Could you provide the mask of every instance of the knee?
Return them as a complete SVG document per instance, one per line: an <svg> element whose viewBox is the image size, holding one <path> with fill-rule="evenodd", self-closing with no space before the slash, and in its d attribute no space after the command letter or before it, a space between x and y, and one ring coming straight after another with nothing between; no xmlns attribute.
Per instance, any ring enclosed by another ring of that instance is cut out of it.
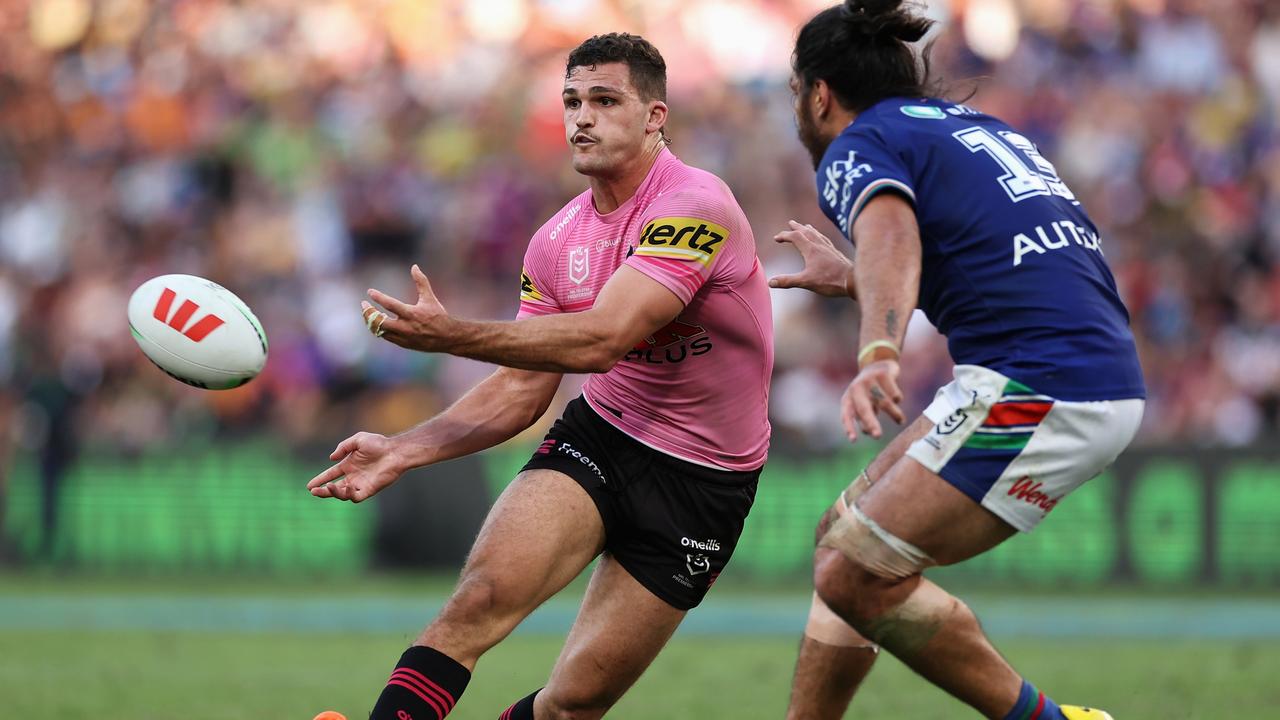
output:
<svg viewBox="0 0 1280 720"><path fill-rule="evenodd" d="M827 535L836 519L840 516L836 505L831 505L819 520L814 532L814 541L815 547L820 546L824 537Z"/></svg>
<svg viewBox="0 0 1280 720"><path fill-rule="evenodd" d="M539 699L544 701L538 709L537 716L540 720L596 720L604 716L616 699L589 692L549 687L539 694Z"/></svg>
<svg viewBox="0 0 1280 720"><path fill-rule="evenodd" d="M878 575L850 560L837 551L820 547L815 557L815 590L824 603L852 626L865 634L867 625L901 602L918 581L919 575L903 578L889 578Z"/></svg>
<svg viewBox="0 0 1280 720"><path fill-rule="evenodd" d="M510 604L509 594L498 580L484 573L477 573L464 576L441 612L440 620L450 624L476 624L490 618L501 612L504 607Z"/></svg>

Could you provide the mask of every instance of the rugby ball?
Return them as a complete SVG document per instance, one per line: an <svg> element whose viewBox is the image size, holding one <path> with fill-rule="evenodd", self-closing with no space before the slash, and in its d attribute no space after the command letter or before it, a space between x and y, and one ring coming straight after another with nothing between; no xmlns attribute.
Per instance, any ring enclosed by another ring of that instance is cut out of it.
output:
<svg viewBox="0 0 1280 720"><path fill-rule="evenodd" d="M198 388L217 390L239 387L253 379L262 369L266 361L268 345L264 329L249 308L234 294L212 281L192 275L170 274L148 280L134 291L128 304L128 316L131 332L143 352L155 365L175 379Z"/></svg>

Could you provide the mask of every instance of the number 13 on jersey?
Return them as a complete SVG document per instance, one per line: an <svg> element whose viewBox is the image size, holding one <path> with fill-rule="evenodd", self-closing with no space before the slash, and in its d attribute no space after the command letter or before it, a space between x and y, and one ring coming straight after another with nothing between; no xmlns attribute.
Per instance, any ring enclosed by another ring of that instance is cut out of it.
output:
<svg viewBox="0 0 1280 720"><path fill-rule="evenodd" d="M1010 131L1001 131L998 135L982 127L975 126L954 133L953 136L974 153L985 152L1005 171L997 180L1015 204L1030 197L1055 195L1076 203L1075 196L1059 177L1055 167L1043 157L1029 140L1020 134ZM1018 151L1029 160L1030 165L1020 157Z"/></svg>

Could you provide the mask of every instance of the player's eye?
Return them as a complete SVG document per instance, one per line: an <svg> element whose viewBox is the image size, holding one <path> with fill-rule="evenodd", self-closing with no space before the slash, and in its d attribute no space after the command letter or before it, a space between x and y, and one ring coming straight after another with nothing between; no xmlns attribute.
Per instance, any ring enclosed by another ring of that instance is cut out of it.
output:
<svg viewBox="0 0 1280 720"><path fill-rule="evenodd" d="M580 104L580 100L575 99L565 100L565 107L569 109L577 109Z"/></svg>
<svg viewBox="0 0 1280 720"><path fill-rule="evenodd" d="M601 105L608 106L616 105L618 103L615 99L608 97L601 97L598 101Z"/></svg>

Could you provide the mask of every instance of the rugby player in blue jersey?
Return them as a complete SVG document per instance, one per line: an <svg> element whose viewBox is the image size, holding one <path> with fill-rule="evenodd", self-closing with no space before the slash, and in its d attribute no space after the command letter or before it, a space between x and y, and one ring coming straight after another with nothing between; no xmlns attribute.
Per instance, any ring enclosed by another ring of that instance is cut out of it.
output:
<svg viewBox="0 0 1280 720"><path fill-rule="evenodd" d="M1065 495L1100 473L1130 443L1140 423L1146 393L1127 314L1105 260L1099 232L1052 166L1028 139L995 117L927 95L928 65L911 48L933 24L896 0L850 0L820 13L801 29L792 59L798 133L814 159L821 208L858 250L853 264L813 227L794 223L776 239L796 245L806 262L802 273L774 278L774 287L803 287L826 295L854 297L861 309L859 372L843 397L842 414L848 435L882 436L881 413L902 424L899 354L909 316L918 306L947 338L956 373L920 417L908 426L840 497L818 525L814 605L796 669L789 718L840 718L880 647L988 718L1018 720L1109 719L1104 711L1056 704L1018 674L996 651L965 604L921 575L927 567L962 562L1036 526Z"/></svg>

